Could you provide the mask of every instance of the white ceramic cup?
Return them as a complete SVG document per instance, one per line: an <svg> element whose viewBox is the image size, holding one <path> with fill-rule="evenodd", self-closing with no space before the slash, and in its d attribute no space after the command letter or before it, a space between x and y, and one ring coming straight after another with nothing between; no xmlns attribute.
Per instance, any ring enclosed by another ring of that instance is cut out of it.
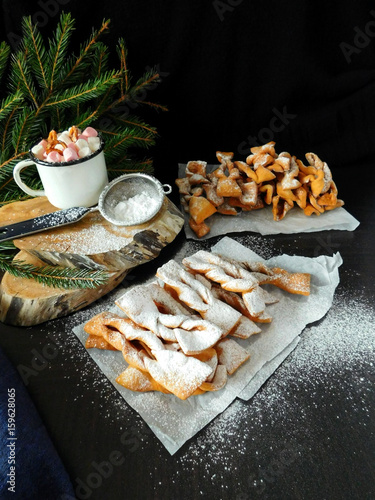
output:
<svg viewBox="0 0 375 500"><path fill-rule="evenodd" d="M30 150L30 160L26 160L22 161L16 165L13 171L13 175L16 183L24 192L32 196L46 196L51 204L58 208L63 209L81 206L90 207L96 204L103 189L108 183L108 178L103 149L102 141L100 148L89 156L68 162L54 163L40 160L34 156ZM27 186L22 180L20 175L22 170L32 165L35 165L43 185L44 190L34 190Z"/></svg>

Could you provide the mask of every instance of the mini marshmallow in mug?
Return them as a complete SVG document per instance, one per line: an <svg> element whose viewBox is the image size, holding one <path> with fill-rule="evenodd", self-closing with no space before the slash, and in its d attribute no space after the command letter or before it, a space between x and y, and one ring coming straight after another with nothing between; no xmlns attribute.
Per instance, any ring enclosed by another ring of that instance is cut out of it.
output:
<svg viewBox="0 0 375 500"><path fill-rule="evenodd" d="M58 134L51 130L48 140L43 139L31 149L32 153L40 160L44 160L55 163L66 161L73 161L79 158L83 158L96 151L100 148L101 141L96 130L92 127L88 127L81 133L80 129L73 127ZM51 134L54 139L52 142L52 149L55 150L61 151L61 155L65 158L59 158L54 154L50 156L51 145L50 140ZM77 155L71 154L70 153L64 154L64 152L68 147L73 148Z"/></svg>
<svg viewBox="0 0 375 500"><path fill-rule="evenodd" d="M94 137L99 140L99 144L95 151L90 150L87 140L81 149L76 143L72 142L62 148L61 152L55 147L47 154L46 141L44 140L33 146L29 152L31 160L24 160L16 165L13 172L15 181L22 190L32 196L46 196L52 205L60 209L76 207L91 207L98 203L101 192L108 183L108 178L103 149L103 143L100 137ZM28 187L21 179L21 170L35 164L43 185L44 190L35 190Z"/></svg>
<svg viewBox="0 0 375 500"><path fill-rule="evenodd" d="M82 158L89 156L92 153L89 147L87 146L80 148L78 154L79 157Z"/></svg>

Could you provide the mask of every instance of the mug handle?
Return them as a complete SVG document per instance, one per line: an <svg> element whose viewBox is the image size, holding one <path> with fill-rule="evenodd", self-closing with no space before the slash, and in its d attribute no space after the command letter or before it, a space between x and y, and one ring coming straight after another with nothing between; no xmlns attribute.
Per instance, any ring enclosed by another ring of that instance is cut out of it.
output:
<svg viewBox="0 0 375 500"><path fill-rule="evenodd" d="M24 160L20 162L14 167L13 173L14 179L18 186L26 193L34 197L35 196L45 196L45 191L43 190L34 190L28 187L21 179L20 172L25 168L32 165L36 165L34 164L36 163L30 160Z"/></svg>

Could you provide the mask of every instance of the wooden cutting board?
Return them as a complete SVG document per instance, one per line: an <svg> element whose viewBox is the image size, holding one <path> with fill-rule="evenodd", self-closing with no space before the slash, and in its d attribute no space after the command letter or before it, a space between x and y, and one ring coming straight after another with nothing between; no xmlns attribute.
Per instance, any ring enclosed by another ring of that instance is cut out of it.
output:
<svg viewBox="0 0 375 500"><path fill-rule="evenodd" d="M166 196L162 208L156 216L145 224L129 227L114 226L103 218L99 212L88 213L82 220L68 226L52 229L14 240L14 244L22 252L16 257L31 263L51 264L82 268L107 270L112 275L106 286L93 290L63 290L47 287L32 280L15 278L5 273L0 285L0 321L10 324L22 326L29 326L66 315L93 302L116 287L125 276L128 270L157 257L162 249L174 239L183 227L184 219L182 214ZM44 196L25 201L13 203L0 208L0 226L17 222L57 211Z"/></svg>

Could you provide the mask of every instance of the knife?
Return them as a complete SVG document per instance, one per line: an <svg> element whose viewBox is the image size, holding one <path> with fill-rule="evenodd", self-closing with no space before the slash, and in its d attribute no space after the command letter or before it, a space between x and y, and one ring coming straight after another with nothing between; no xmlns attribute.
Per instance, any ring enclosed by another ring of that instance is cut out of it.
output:
<svg viewBox="0 0 375 500"><path fill-rule="evenodd" d="M0 241L12 240L24 236L47 230L51 228L63 226L71 224L80 220L88 213L97 210L97 207L92 208L84 207L74 207L47 214L23 221L0 227Z"/></svg>

